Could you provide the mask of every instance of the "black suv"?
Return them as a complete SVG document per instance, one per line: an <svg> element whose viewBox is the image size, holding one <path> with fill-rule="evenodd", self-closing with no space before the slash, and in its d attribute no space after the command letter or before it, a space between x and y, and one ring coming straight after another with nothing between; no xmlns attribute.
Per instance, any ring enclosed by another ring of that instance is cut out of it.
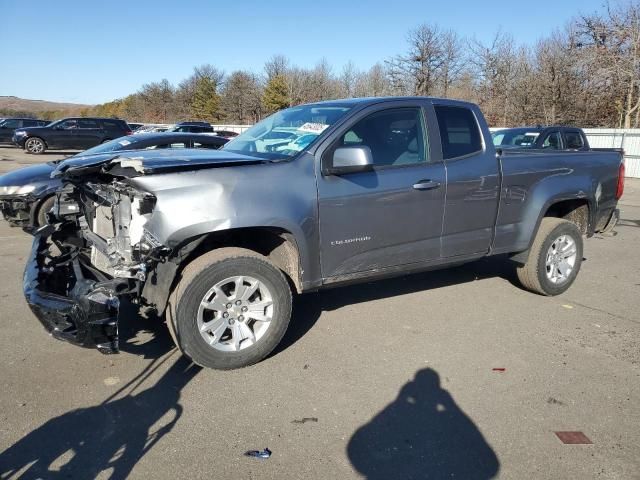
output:
<svg viewBox="0 0 640 480"><path fill-rule="evenodd" d="M173 128L169 129L170 132L177 132L200 133L214 133L213 127L208 122L190 121L184 121L176 124Z"/></svg>
<svg viewBox="0 0 640 480"><path fill-rule="evenodd" d="M14 131L17 129L25 127L38 127L47 125L49 122L45 120L41 120L29 118L5 118L0 120L0 143L11 143Z"/></svg>
<svg viewBox="0 0 640 480"><path fill-rule="evenodd" d="M49 149L86 149L116 138L132 134L131 129L124 120L109 118L85 118L79 117L62 119L42 127L34 127L22 128L15 130L12 139L14 144L33 154L40 154Z"/></svg>

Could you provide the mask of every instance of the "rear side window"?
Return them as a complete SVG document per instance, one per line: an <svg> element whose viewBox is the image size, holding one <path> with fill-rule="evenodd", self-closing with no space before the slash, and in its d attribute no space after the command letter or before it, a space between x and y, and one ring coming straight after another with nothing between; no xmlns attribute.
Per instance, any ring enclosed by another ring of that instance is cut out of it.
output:
<svg viewBox="0 0 640 480"><path fill-rule="evenodd" d="M584 143L582 137L579 132L575 131L568 131L564 133L568 150L569 149L579 149L584 147Z"/></svg>
<svg viewBox="0 0 640 480"><path fill-rule="evenodd" d="M439 106L435 106L436 115L439 127L444 159L450 159L468 155L478 152L482 150L482 145L480 132L474 115L472 111L463 107Z"/></svg>
<svg viewBox="0 0 640 480"><path fill-rule="evenodd" d="M124 130L124 128L120 122L113 120L102 120L105 129L116 130Z"/></svg>
<svg viewBox="0 0 640 480"><path fill-rule="evenodd" d="M78 128L83 129L98 129L99 127L98 123L94 120L85 119L81 119L79 120L78 121Z"/></svg>
<svg viewBox="0 0 640 480"><path fill-rule="evenodd" d="M3 128L4 127L8 129L16 129L21 127L22 125L22 120L11 119L10 120L6 120L3 124Z"/></svg>

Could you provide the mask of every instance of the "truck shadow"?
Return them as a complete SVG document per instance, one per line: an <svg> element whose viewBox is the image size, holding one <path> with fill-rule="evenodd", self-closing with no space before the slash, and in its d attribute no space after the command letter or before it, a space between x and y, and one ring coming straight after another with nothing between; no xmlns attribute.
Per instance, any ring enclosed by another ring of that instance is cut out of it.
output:
<svg viewBox="0 0 640 480"><path fill-rule="evenodd" d="M347 447L347 454L354 468L367 479L372 480L427 478L432 479L446 479L455 478L471 480L483 480L495 477L499 471L500 463L495 453L473 422L458 406L449 393L441 387L438 373L427 367L417 372L414 379L403 386L397 398L352 435Z"/></svg>
<svg viewBox="0 0 640 480"><path fill-rule="evenodd" d="M0 454L0 478L44 478L49 479L90 478L126 479L134 467L147 452L165 435L170 432L179 420L183 410L180 403L181 391L202 369L168 347L169 336L163 324L150 323L143 333L149 338L148 342L128 342L123 345L123 350L152 359L142 371L112 395L98 405L72 410L48 421L25 436ZM154 385L145 385L150 377L166 362L173 363Z"/></svg>
<svg viewBox="0 0 640 480"><path fill-rule="evenodd" d="M618 222L617 226L620 227L640 227L640 220L624 219L621 218Z"/></svg>
<svg viewBox="0 0 640 480"><path fill-rule="evenodd" d="M345 306L424 291L491 278L499 277L512 284L516 288L521 289L516 276L514 264L508 260L506 256L497 256L480 260L452 268L412 274L395 278L337 288L296 296L294 302L294 310L292 319L284 338L272 355L275 355L296 343L301 338L312 328L324 311L332 311Z"/></svg>

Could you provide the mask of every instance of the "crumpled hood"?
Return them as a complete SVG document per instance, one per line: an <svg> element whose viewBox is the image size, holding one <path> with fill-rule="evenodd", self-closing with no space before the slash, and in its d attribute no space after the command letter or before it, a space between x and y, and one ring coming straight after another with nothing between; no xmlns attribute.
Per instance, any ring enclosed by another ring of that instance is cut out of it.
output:
<svg viewBox="0 0 640 480"><path fill-rule="evenodd" d="M66 178L79 177L91 174L110 174L115 176L130 177L175 171L270 162L275 161L267 159L220 150L196 149L186 149L182 150L169 149L159 150L121 151L83 157L71 158L61 162L50 176Z"/></svg>

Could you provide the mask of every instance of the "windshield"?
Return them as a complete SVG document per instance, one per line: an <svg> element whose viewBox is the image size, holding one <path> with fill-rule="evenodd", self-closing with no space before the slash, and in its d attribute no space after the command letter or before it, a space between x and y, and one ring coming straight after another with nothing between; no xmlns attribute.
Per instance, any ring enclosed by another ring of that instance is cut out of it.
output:
<svg viewBox="0 0 640 480"><path fill-rule="evenodd" d="M136 142L128 137L126 138L120 138L106 142L86 150L76 155L77 156L81 156L97 154L106 153L120 150L131 149L131 147Z"/></svg>
<svg viewBox="0 0 640 480"><path fill-rule="evenodd" d="M492 136L494 146L504 146L525 147L529 147L533 145L540 133L538 131L527 129L509 129L505 130L501 130L493 133Z"/></svg>
<svg viewBox="0 0 640 480"><path fill-rule="evenodd" d="M321 105L305 105L289 108L278 112L266 118L227 143L221 150L255 155L267 158L293 157L306 148L315 140L331 125L340 119L350 110L352 106L344 105L319 104Z"/></svg>

